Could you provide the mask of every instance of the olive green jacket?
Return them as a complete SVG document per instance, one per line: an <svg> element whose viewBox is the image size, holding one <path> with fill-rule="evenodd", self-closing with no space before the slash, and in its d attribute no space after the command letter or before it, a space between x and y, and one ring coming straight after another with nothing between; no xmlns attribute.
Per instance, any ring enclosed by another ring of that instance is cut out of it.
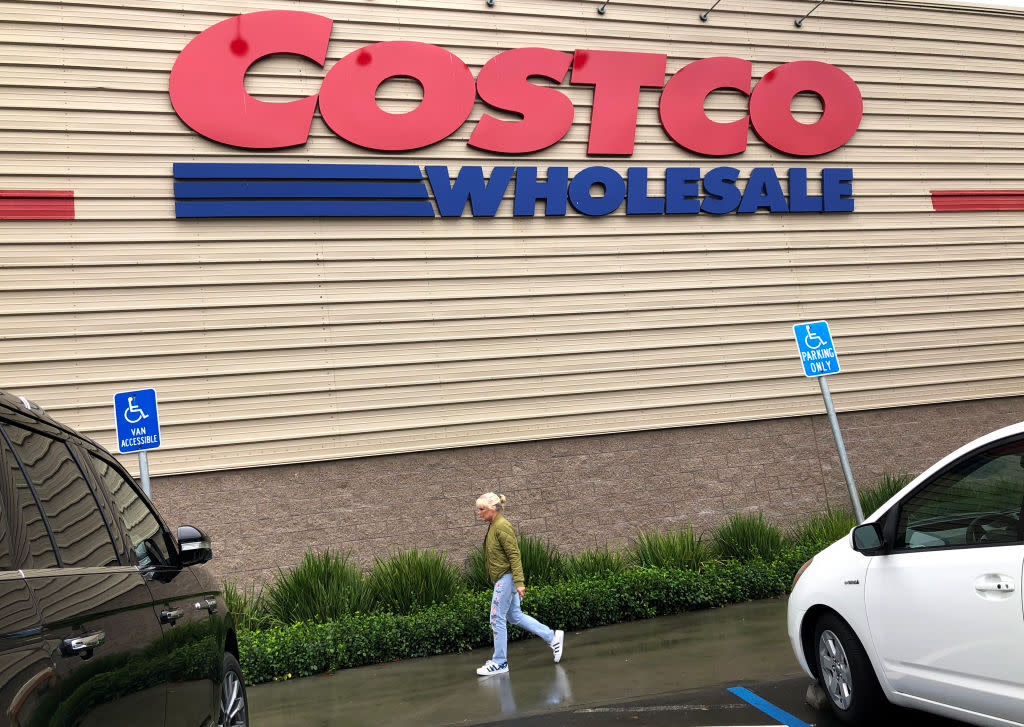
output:
<svg viewBox="0 0 1024 727"><path fill-rule="evenodd" d="M511 524L499 513L489 526L484 543L484 552L485 564L488 577L492 582L497 582L504 574L511 573L516 587L525 586L525 579L516 534Z"/></svg>

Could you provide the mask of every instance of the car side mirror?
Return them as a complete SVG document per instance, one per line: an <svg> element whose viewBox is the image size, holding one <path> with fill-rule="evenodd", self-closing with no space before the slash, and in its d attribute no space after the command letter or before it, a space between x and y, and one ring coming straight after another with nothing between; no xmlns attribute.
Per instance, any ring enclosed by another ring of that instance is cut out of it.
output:
<svg viewBox="0 0 1024 727"><path fill-rule="evenodd" d="M876 555L882 553L885 547L884 539L880 525L875 522L869 522L855 527L852 531L853 546L854 550L865 555Z"/></svg>
<svg viewBox="0 0 1024 727"><path fill-rule="evenodd" d="M200 529L185 525L176 529L182 567L205 563L212 559L212 549L209 539Z"/></svg>

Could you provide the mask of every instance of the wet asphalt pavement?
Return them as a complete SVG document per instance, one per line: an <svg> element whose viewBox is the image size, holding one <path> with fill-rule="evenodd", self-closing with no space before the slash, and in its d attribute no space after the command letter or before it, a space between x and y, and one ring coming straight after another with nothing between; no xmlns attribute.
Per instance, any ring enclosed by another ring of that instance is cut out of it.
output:
<svg viewBox="0 0 1024 727"><path fill-rule="evenodd" d="M764 601L567 633L563 661L553 665L549 647L536 639L514 642L509 646L509 674L478 678L474 670L490 656L489 650L409 660L342 671L337 673L251 687L248 693L253 727L333 726L358 727L434 727L498 723L523 727L634 725L688 727L787 725L839 725L828 711L817 711L803 702L809 679L802 673L790 649L785 623L785 599ZM900 711L899 724L908 726L953 727L959 723ZM728 688L746 690L797 721L757 709Z"/></svg>
<svg viewBox="0 0 1024 727"><path fill-rule="evenodd" d="M629 700L606 705L580 706L563 711L551 712L480 722L475 725L495 724L504 727L619 727L623 725L639 725L645 727L776 727L780 725L819 727L844 727L828 710L819 711L807 705L803 699L809 681L803 676L780 681L764 682L747 682L745 688L784 713L772 715L763 712L732 693L723 685L641 700ZM887 727L892 724L901 727L966 727L964 723L943 719L915 711L897 709L884 723L875 722L864 727Z"/></svg>

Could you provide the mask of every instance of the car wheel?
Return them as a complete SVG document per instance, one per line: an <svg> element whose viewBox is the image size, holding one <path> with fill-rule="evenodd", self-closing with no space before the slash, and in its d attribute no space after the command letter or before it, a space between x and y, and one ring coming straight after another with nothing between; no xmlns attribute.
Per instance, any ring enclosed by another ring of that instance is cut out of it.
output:
<svg viewBox="0 0 1024 727"><path fill-rule="evenodd" d="M828 695L831 708L840 720L849 724L867 724L878 719L888 705L863 646L850 627L840 618L834 614L826 614L819 619L816 626L814 642L817 671L824 689Z"/></svg>
<svg viewBox="0 0 1024 727"><path fill-rule="evenodd" d="M231 653L225 653L223 661L223 674L221 682L220 705L220 715L218 721L218 727L248 727L248 708L246 691L243 675L238 661Z"/></svg>

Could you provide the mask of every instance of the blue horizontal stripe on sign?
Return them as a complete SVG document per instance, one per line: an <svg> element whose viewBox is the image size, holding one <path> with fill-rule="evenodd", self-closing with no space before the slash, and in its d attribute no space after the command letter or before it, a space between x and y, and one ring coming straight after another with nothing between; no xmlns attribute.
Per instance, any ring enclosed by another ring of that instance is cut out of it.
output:
<svg viewBox="0 0 1024 727"><path fill-rule="evenodd" d="M327 179L364 180L372 179L391 180L422 180L422 173L419 167L414 165L365 165L343 164L281 164L259 163L173 163L173 176L178 179Z"/></svg>
<svg viewBox="0 0 1024 727"><path fill-rule="evenodd" d="M428 201L337 200L261 200L177 200L175 204L176 218L238 217L300 217L313 216L336 217L435 217L433 205Z"/></svg>
<svg viewBox="0 0 1024 727"><path fill-rule="evenodd" d="M423 182L352 182L273 181L250 180L233 182L213 181L174 182L174 194L177 199L259 198L352 199L430 199L427 190Z"/></svg>

